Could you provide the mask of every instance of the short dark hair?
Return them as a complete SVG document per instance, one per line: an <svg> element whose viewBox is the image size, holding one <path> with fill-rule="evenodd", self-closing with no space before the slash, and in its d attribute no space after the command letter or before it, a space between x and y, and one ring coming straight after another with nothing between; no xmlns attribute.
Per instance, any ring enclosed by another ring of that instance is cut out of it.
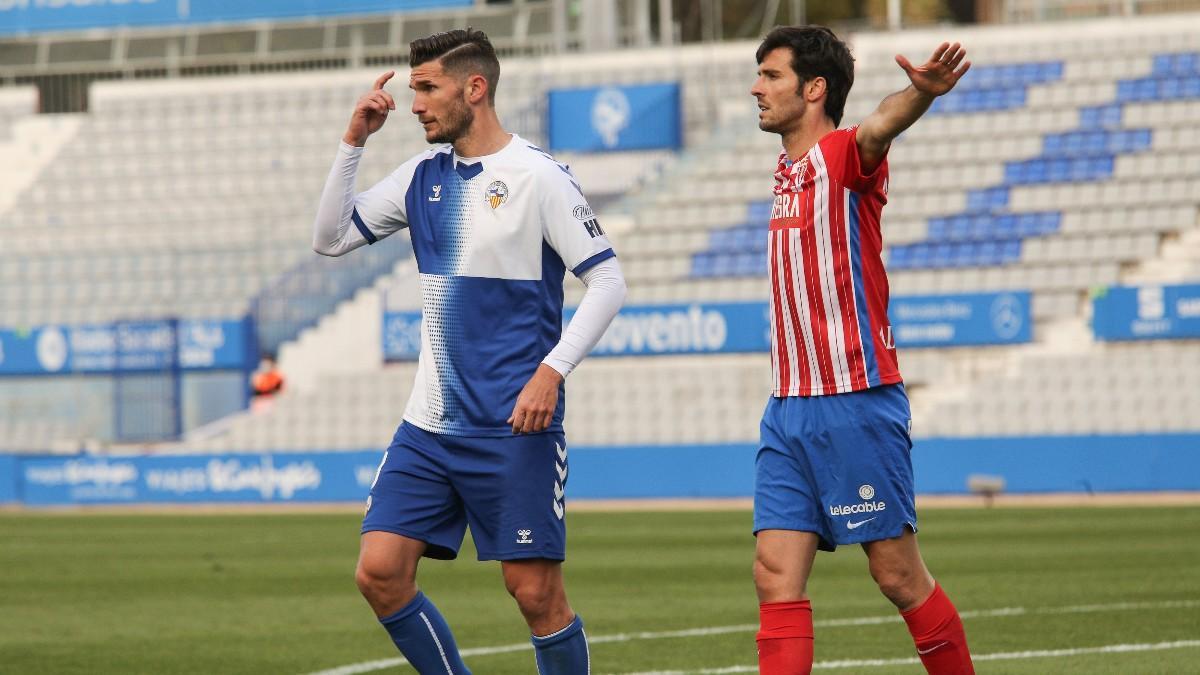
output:
<svg viewBox="0 0 1200 675"><path fill-rule="evenodd" d="M493 46L484 32L470 27L437 33L410 42L410 66L414 67L433 60L441 60L444 69L457 75L482 75L488 83L489 104L495 105L495 94L500 72L499 62Z"/></svg>
<svg viewBox="0 0 1200 675"><path fill-rule="evenodd" d="M825 113L834 121L835 125L840 125L843 116L846 98L854 82L854 60L847 45L836 37L830 29L822 26L812 25L808 26L786 26L776 27L765 37L756 54L757 61L760 65L768 53L780 47L789 48L792 54L791 66L802 84L817 77L823 77L826 82L827 97L825 104Z"/></svg>

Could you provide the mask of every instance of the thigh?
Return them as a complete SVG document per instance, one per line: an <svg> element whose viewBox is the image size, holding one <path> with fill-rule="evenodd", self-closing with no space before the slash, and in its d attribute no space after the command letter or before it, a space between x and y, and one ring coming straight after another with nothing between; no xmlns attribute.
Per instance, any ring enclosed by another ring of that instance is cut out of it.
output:
<svg viewBox="0 0 1200 675"><path fill-rule="evenodd" d="M552 432L508 437L463 439L463 448L456 458L452 478L456 489L463 499L467 518L480 560L565 559L565 543L566 487L569 475L568 452L564 435Z"/></svg>
<svg viewBox="0 0 1200 675"><path fill-rule="evenodd" d="M466 529L466 519L461 499L454 489L444 467L446 451L442 438L404 423L398 430L382 461L377 477L372 486L361 532L385 532L421 541L427 544L424 555L441 559L452 559L457 556Z"/></svg>
<svg viewBox="0 0 1200 675"><path fill-rule="evenodd" d="M801 430L794 427L802 423L796 409L804 406L804 402L795 398L773 398L768 403L760 429L761 438L755 466L754 523L755 534L767 530L785 530L815 533L822 540L822 548L831 548L828 544L830 534L822 510L819 491L801 445Z"/></svg>
<svg viewBox="0 0 1200 675"><path fill-rule="evenodd" d="M908 403L902 385L890 385L851 393L822 397L819 421L823 431L815 435L809 447L809 454L820 488L820 497L830 530L837 544L860 543L899 537L907 530L916 531L913 477L910 452Z"/></svg>

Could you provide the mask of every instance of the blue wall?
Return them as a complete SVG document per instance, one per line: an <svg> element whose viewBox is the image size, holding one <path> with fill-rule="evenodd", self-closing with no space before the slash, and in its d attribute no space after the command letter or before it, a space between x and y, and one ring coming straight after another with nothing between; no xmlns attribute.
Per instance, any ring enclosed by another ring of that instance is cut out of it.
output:
<svg viewBox="0 0 1200 675"><path fill-rule="evenodd" d="M933 439L919 441L914 449L914 466L918 493L963 493L968 474L984 474L1004 476L1008 492L1023 493L1096 491L1101 492L1176 490L1200 490L1200 434L1148 434L1131 436L1050 436L1015 438Z"/></svg>
<svg viewBox="0 0 1200 675"><path fill-rule="evenodd" d="M364 501L382 455L380 451L350 452L210 455L155 457L0 457L0 502L20 500L29 505L149 503ZM1159 434L1155 435L998 438L918 440L913 452L918 494L965 494L967 477L973 473L1003 476L1011 493L1200 490L1200 434ZM755 444L694 446L639 446L571 449L568 496L575 499L726 497L747 497L753 493Z"/></svg>

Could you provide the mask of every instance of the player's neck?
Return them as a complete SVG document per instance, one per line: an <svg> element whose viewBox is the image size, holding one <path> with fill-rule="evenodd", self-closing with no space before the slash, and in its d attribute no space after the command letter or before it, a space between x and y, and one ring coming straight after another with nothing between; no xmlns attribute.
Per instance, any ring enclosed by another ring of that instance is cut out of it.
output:
<svg viewBox="0 0 1200 675"><path fill-rule="evenodd" d="M797 161L806 155L810 149L816 145L823 136L835 130L836 126L830 118L823 116L810 122L802 121L798 127L782 134L782 143L789 159Z"/></svg>
<svg viewBox="0 0 1200 675"><path fill-rule="evenodd" d="M494 110L487 109L476 116L475 120L466 134L452 143L455 154L459 157L470 158L491 155L503 149L511 140L513 136L502 128Z"/></svg>

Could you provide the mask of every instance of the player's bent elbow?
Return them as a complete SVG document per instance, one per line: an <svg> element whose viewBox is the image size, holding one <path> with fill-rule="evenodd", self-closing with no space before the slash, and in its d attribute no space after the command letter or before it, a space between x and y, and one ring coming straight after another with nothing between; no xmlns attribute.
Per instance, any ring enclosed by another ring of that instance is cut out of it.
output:
<svg viewBox="0 0 1200 675"><path fill-rule="evenodd" d="M320 242L314 241L312 247L314 252L321 255L329 257L339 257L344 254L346 250Z"/></svg>

